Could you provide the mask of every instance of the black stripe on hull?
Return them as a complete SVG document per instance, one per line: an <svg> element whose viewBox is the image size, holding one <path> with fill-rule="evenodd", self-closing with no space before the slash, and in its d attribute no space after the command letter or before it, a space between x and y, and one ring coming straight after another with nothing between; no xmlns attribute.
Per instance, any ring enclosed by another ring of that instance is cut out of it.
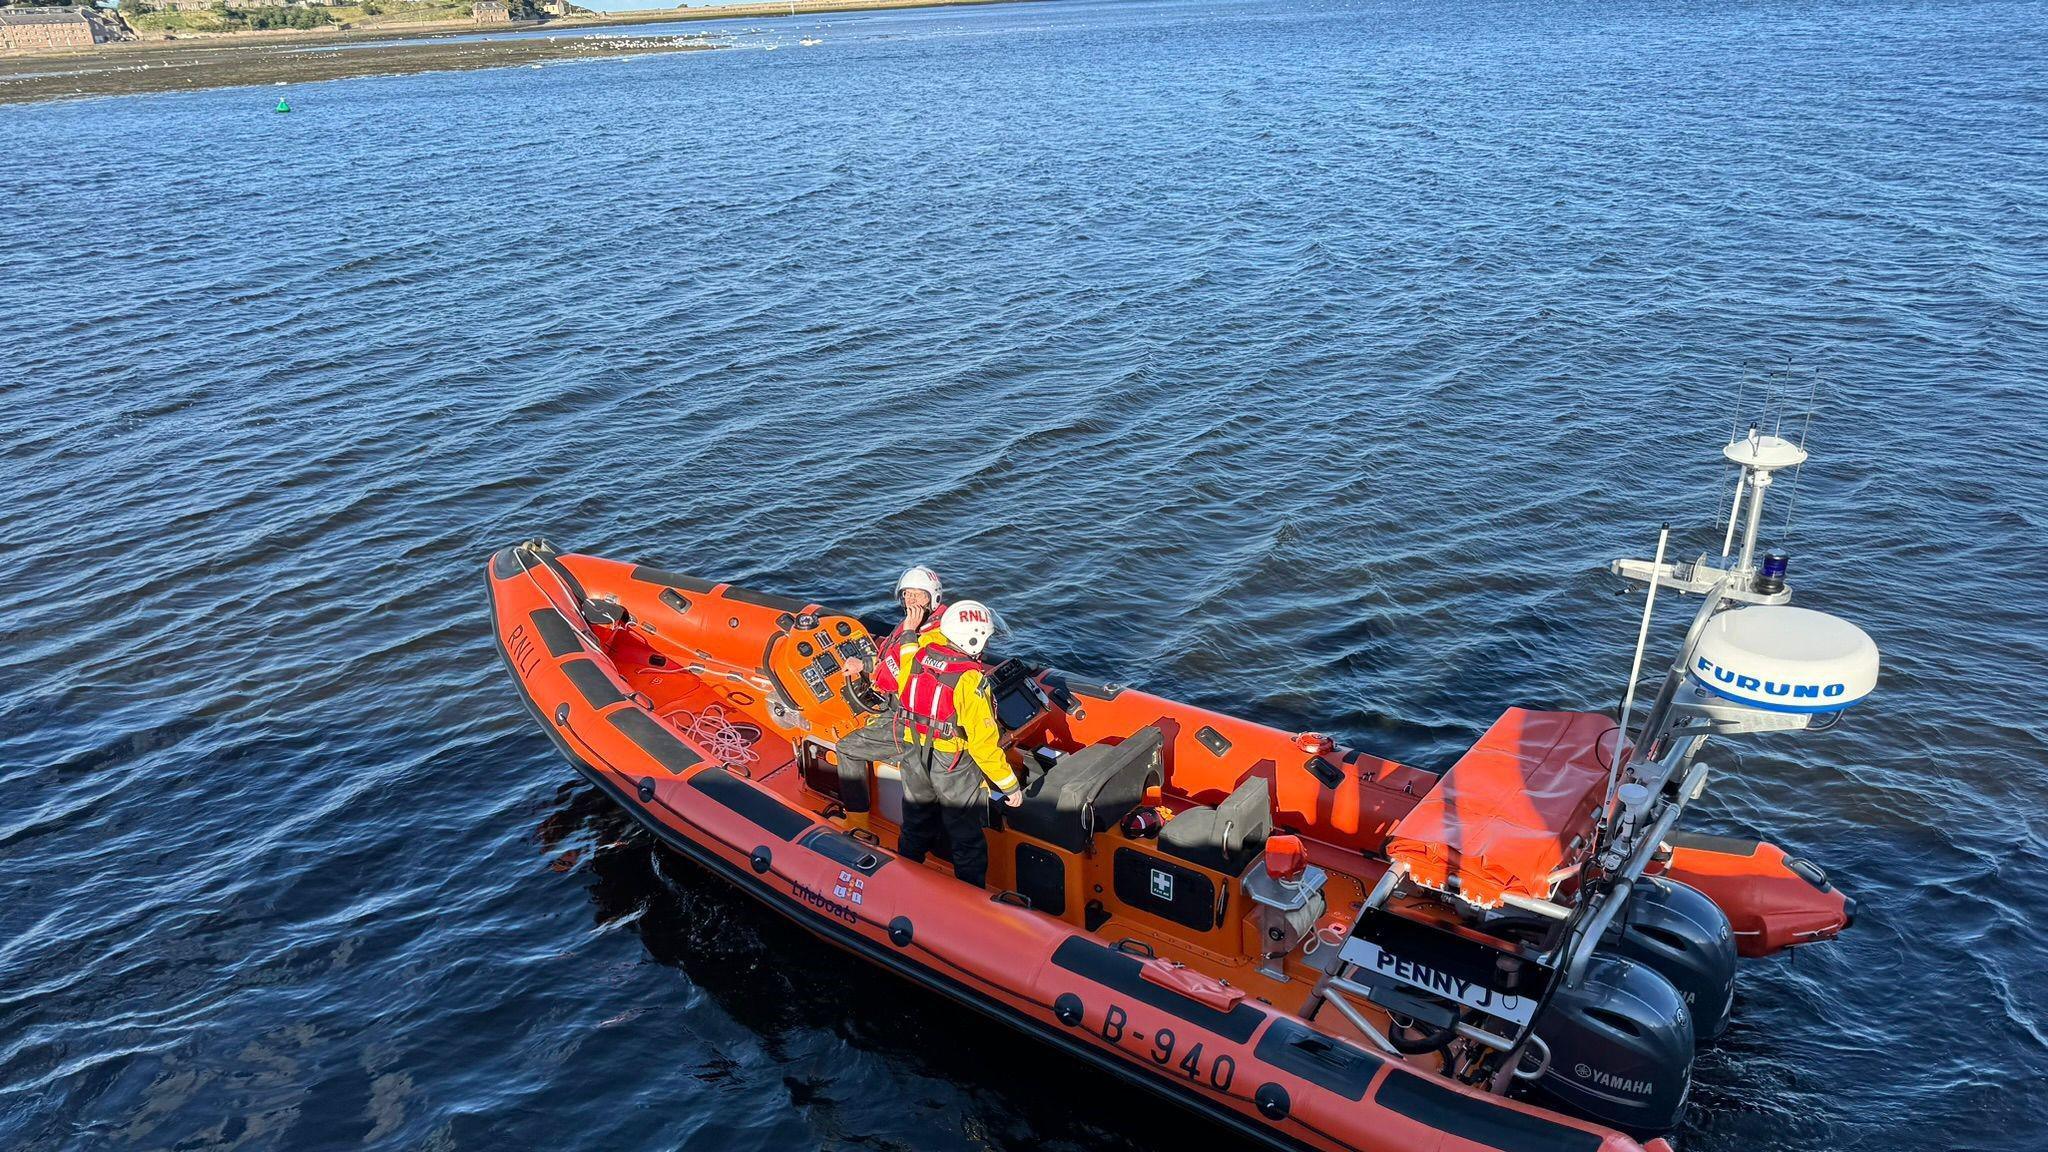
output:
<svg viewBox="0 0 2048 1152"><path fill-rule="evenodd" d="M580 582L554 555L543 553L538 554L541 563L557 576L570 593L574 603L580 607L589 598Z"/></svg>
<svg viewBox="0 0 2048 1152"><path fill-rule="evenodd" d="M1263 1035L1254 1053L1261 1061L1351 1100L1360 1101L1384 1062L1370 1052L1313 1030L1295 1021L1281 1019Z"/></svg>
<svg viewBox="0 0 2048 1152"><path fill-rule="evenodd" d="M1673 830L1665 839L1674 847L1694 849L1746 858L1754 857L1761 846L1761 840Z"/></svg>
<svg viewBox="0 0 2048 1152"><path fill-rule="evenodd" d="M1051 961L1057 967L1114 990L1130 998L1238 1044L1247 1043L1266 1015L1242 1002L1224 1012L1184 996L1168 988L1143 979L1141 958L1075 935L1063 942L1056 950Z"/></svg>
<svg viewBox="0 0 2048 1152"><path fill-rule="evenodd" d="M712 767L691 777L688 784L702 793L710 800L738 814L781 840L789 841L813 827L815 823L801 813L719 767Z"/></svg>
<svg viewBox="0 0 2048 1152"><path fill-rule="evenodd" d="M716 586L715 582L640 564L631 570L630 577L633 581L660 585L679 590L701 594L711 592Z"/></svg>
<svg viewBox="0 0 2048 1152"><path fill-rule="evenodd" d="M704 758L653 717L636 707L608 714L604 719L673 775L679 776L702 762Z"/></svg>
<svg viewBox="0 0 2048 1152"><path fill-rule="evenodd" d="M1489 1105L1415 1075L1388 1077L1374 1094L1375 1103L1434 1129L1506 1152L1597 1152L1604 1140L1596 1134L1545 1120L1539 1117Z"/></svg>
<svg viewBox="0 0 2048 1152"><path fill-rule="evenodd" d="M560 667L592 710L599 711L625 701L627 697L595 660L585 658L565 661Z"/></svg>
<svg viewBox="0 0 2048 1152"><path fill-rule="evenodd" d="M560 658L575 655L587 654L587 650L581 642L575 629L557 610L550 606L534 611L530 616L530 621L552 657Z"/></svg>
<svg viewBox="0 0 2048 1152"><path fill-rule="evenodd" d="M763 593L741 588L728 587L723 596L726 600L792 613L800 613L809 606L809 602L769 593Z"/></svg>

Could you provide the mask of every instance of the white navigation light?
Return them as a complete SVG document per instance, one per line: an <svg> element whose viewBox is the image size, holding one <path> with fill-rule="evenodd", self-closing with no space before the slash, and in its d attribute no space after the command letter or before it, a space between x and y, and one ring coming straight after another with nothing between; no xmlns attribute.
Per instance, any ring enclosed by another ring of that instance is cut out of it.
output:
<svg viewBox="0 0 2048 1152"><path fill-rule="evenodd" d="M1860 702L1875 686L1879 664L1879 650L1864 630L1838 617L1804 608L1765 605L1724 611L1707 624L1688 662L1688 675L1707 691L1743 705L1766 710L1799 713L1835 712Z"/></svg>

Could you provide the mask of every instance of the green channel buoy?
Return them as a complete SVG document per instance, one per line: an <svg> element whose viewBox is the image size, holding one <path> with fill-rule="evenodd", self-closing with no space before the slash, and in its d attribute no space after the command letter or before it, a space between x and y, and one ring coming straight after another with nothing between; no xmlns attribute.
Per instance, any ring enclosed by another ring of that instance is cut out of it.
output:
<svg viewBox="0 0 2048 1152"><path fill-rule="evenodd" d="M275 109L276 113L288 113L293 110L286 99L280 99Z"/></svg>

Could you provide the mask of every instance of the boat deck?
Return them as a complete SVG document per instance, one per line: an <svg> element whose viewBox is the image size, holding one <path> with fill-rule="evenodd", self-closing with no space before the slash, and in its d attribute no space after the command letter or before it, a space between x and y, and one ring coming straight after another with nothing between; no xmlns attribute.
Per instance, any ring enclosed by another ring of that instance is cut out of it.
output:
<svg viewBox="0 0 2048 1152"><path fill-rule="evenodd" d="M1127 837L1119 828L1098 832L1089 852L1070 853L1000 825L989 828L989 888L1001 897L1015 899L1020 888L1019 861L1037 853L1058 853L1069 878L1059 908L1038 908L1110 944L1178 961L1290 1013L1299 1014L1321 974L1294 951L1285 960L1277 979L1248 946L1252 939L1233 876L1194 867L1162 853L1153 839ZM712 665L681 667L625 634L610 653L624 682L651 701L656 715L724 761L726 766L842 831L892 849L900 839L898 775L893 765L878 765L874 811L852 814L805 775L796 745L764 720L767 696L742 670ZM1220 915L1201 924L1169 921L1118 899L1115 872L1120 851L1171 864L1180 876L1196 872L1215 887ZM1387 865L1353 846L1302 833L1310 862L1325 871L1327 909L1319 925L1322 946L1334 946ZM1172 811L1194 807L1196 800L1170 781L1153 799ZM1336 1013L1322 1013L1316 1025L1348 1039L1363 1038ZM950 876L951 864L936 851L921 866Z"/></svg>

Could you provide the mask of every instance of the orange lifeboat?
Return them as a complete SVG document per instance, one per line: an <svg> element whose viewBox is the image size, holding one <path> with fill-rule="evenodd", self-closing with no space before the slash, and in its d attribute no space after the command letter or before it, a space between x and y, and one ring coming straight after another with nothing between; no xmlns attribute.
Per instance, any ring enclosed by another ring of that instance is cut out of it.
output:
<svg viewBox="0 0 2048 1152"><path fill-rule="evenodd" d="M1591 714L1512 711L1445 777L1307 736L1010 660L992 673L1007 752L1027 782L1024 807L993 815L988 891L955 881L941 858L915 864L894 853L902 797L891 765L875 766L857 812L843 804L834 742L869 721L845 661L874 662L874 641L859 619L819 604L633 564L562 553L537 540L492 555L487 578L496 645L535 721L572 765L672 848L831 942L1272 1146L1289 1149L1472 1152L1614 1152L1667 1148L1642 1110L1601 1117L1599 1099L1646 1085L1673 1117L1686 1087L1628 1062L1650 1049L1607 1048L1573 1021L1572 1004L1625 982L1638 1001L1654 957L1623 958L1635 908L1601 916L1589 870L1598 796L1593 745L1613 724ZM1670 880L1708 875L1715 900L1743 900L1742 865L1716 870L1713 845L1693 845L1659 860ZM1591 1096L1554 1068L1563 1049L1619 1053ZM1848 922L1845 904L1831 920L1809 884L1793 931L1822 939ZM1663 1043L1687 1075L1695 1036L1688 1024ZM1771 940L1770 907L1746 909Z"/></svg>

